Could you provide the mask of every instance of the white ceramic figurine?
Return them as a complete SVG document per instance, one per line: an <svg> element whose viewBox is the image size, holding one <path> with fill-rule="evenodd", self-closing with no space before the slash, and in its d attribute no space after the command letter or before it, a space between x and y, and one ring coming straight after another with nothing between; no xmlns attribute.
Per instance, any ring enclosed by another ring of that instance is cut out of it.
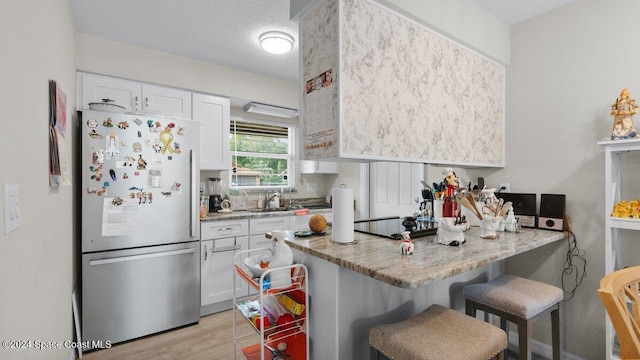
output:
<svg viewBox="0 0 640 360"><path fill-rule="evenodd" d="M413 253L414 249L414 244L411 240L409 231L402 231L401 234L403 241L401 245L401 253L404 255L408 255Z"/></svg>

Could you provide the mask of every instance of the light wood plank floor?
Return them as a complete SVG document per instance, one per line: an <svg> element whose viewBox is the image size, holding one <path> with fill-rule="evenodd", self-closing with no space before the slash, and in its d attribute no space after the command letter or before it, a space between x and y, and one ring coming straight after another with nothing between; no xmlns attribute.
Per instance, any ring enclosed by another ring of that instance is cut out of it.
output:
<svg viewBox="0 0 640 360"><path fill-rule="evenodd" d="M230 310L206 316L200 319L199 324L185 327L136 340L114 345L109 349L105 349L88 352L83 354L82 360L107 360L111 359L130 360L161 359L165 360L184 359L194 360L205 359L211 360L226 359L232 359L233 350L232 333L232 314ZM248 322L242 321L238 323L238 332L253 331Z"/></svg>

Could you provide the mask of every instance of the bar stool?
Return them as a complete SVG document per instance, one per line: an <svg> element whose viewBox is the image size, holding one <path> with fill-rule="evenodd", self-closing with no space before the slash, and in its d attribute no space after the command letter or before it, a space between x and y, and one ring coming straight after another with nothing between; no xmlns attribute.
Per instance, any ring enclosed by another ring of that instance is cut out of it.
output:
<svg viewBox="0 0 640 360"><path fill-rule="evenodd" d="M547 311L551 311L552 327L553 360L561 359L562 353L562 339L560 317L561 308L560 303L563 298L563 290L557 287L539 282L511 275L502 275L487 283L467 285L463 290L466 307L466 314L475 317L477 309L500 317L501 327L507 333L507 321L517 324L519 344L519 360L531 359L531 344L532 320Z"/></svg>
<svg viewBox="0 0 640 360"><path fill-rule="evenodd" d="M504 331L492 325L439 305L432 305L421 313L401 322L376 326L370 330L369 341L371 348L371 359L379 359L381 354L390 359L407 360L449 359L470 360L485 360L496 357L503 360L503 354L508 344L508 340Z"/></svg>

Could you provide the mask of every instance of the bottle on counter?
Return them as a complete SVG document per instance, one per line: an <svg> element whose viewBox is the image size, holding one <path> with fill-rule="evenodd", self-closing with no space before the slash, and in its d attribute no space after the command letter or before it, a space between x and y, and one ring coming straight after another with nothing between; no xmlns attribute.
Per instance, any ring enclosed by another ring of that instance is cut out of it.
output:
<svg viewBox="0 0 640 360"><path fill-rule="evenodd" d="M264 208L264 204L265 200L263 192L258 194L257 204L256 208L260 209Z"/></svg>
<svg viewBox="0 0 640 360"><path fill-rule="evenodd" d="M200 200L199 217L202 218L206 217L208 212L208 200L206 196L204 194L202 189L201 188L200 195Z"/></svg>

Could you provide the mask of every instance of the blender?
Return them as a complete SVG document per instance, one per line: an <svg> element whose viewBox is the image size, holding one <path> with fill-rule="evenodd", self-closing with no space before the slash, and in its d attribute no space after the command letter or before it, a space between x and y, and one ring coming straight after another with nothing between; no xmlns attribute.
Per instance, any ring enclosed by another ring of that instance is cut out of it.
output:
<svg viewBox="0 0 640 360"><path fill-rule="evenodd" d="M221 178L209 178L208 181L209 203L209 212L216 212L222 208L221 203L222 205L222 198L220 194L221 190Z"/></svg>

